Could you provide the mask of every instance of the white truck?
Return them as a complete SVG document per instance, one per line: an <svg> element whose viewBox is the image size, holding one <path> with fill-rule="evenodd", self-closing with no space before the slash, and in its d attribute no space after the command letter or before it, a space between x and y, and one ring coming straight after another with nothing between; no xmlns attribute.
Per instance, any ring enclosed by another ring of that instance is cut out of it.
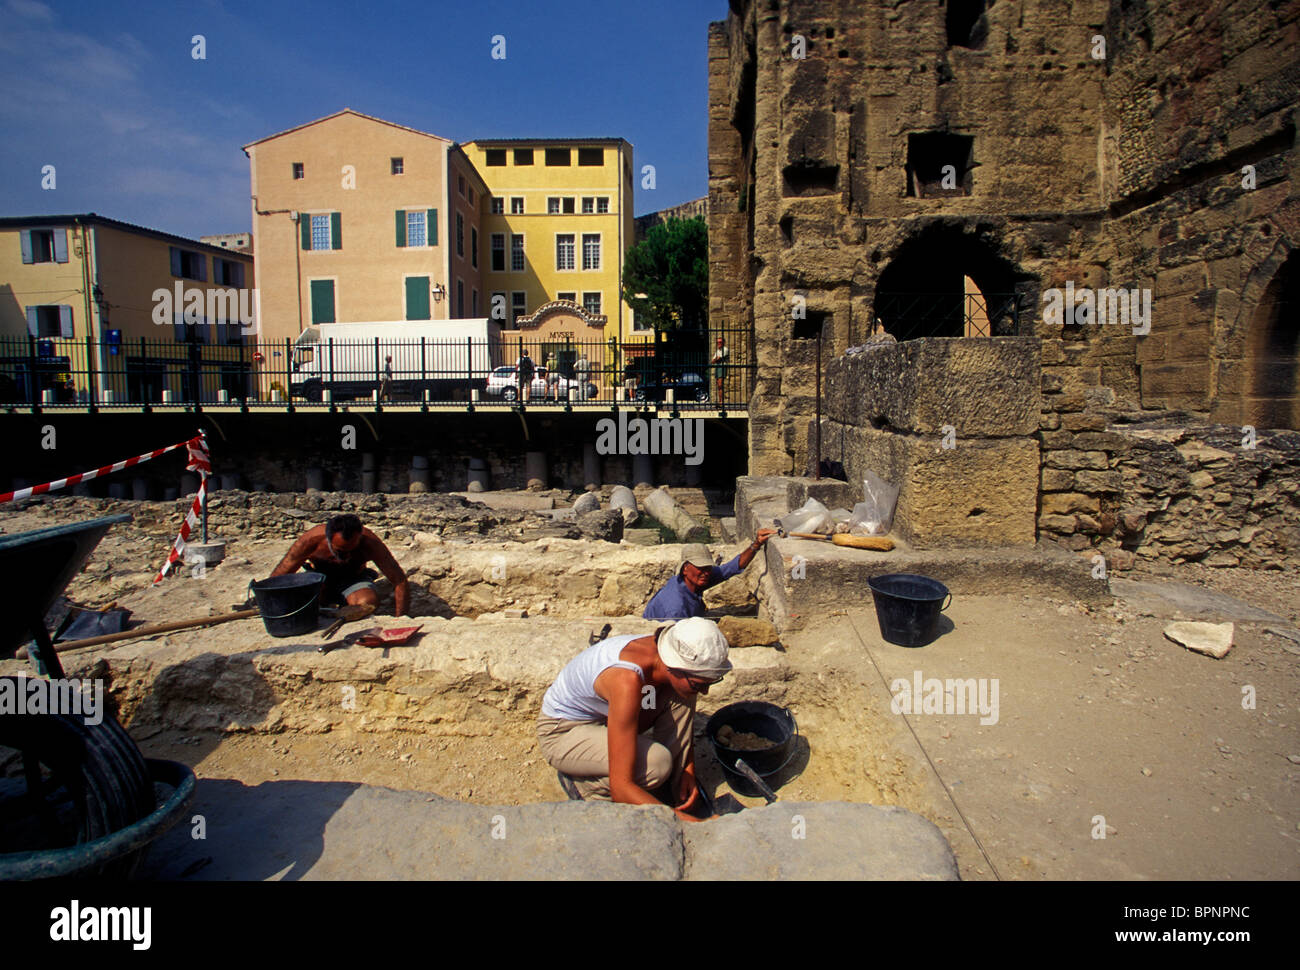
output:
<svg viewBox="0 0 1300 970"><path fill-rule="evenodd" d="M382 399L422 400L427 390L429 400L466 400L471 389L483 389L491 372L501 361L501 323L486 318L433 321L395 321L317 324L307 327L294 342L290 391L291 397L320 402L326 389L334 400L371 399L377 391Z"/></svg>

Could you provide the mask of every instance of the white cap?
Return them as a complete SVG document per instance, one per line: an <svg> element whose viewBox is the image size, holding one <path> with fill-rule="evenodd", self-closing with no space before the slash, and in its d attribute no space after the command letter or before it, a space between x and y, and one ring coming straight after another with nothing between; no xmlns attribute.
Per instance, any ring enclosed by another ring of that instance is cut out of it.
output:
<svg viewBox="0 0 1300 970"><path fill-rule="evenodd" d="M658 639L658 651L663 662L670 668L719 678L733 668L728 658L728 643L722 632L714 621L703 617L693 617L676 622L665 630Z"/></svg>

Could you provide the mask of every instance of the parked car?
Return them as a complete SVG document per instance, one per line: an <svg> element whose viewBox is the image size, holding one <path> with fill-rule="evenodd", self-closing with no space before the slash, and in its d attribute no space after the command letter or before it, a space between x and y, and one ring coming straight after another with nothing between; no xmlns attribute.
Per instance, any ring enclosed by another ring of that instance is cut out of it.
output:
<svg viewBox="0 0 1300 970"><path fill-rule="evenodd" d="M636 401L653 401L660 402L666 399L666 391L671 388L674 392L674 398L676 402L694 401L705 402L709 400L709 389L707 380L697 372L685 372L676 376L666 376L658 382L639 383L634 390L633 395Z"/></svg>
<svg viewBox="0 0 1300 970"><path fill-rule="evenodd" d="M530 401L545 399L550 394L554 394L562 401L567 401L568 389L580 387L578 381L558 374L554 385L550 385L547 379L548 375L546 367L537 367L530 385ZM502 366L494 369L487 379L484 393L500 397L507 402L517 400L519 390L516 370L515 366ZM598 392L595 383L588 383L586 398L594 398Z"/></svg>

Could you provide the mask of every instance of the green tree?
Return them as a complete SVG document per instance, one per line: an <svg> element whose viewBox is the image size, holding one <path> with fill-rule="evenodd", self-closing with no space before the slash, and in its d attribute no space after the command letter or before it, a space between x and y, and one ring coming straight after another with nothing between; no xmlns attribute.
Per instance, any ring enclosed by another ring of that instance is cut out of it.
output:
<svg viewBox="0 0 1300 970"><path fill-rule="evenodd" d="M704 330L707 320L708 292L708 247L706 222L701 216L690 219L670 219L650 229L645 238L627 250L623 271L623 298L633 309L638 320L649 323L656 330Z"/></svg>

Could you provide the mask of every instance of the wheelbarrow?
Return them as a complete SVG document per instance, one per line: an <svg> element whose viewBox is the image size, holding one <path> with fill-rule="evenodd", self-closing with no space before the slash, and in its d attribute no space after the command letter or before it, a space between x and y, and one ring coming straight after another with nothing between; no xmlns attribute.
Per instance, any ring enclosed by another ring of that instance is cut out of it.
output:
<svg viewBox="0 0 1300 970"><path fill-rule="evenodd" d="M12 658L17 648L30 638L29 656L40 678L0 677L0 756L7 747L19 751L23 772L22 784L0 776L0 881L71 876L129 877L136 871L148 845L184 817L194 799L196 781L192 769L178 762L146 759L113 715L98 705L71 703L73 695L43 618L113 525L131 520L129 515L117 515L0 537L0 615L6 619L0 630L0 659ZM15 707L20 690L26 699L44 691L45 703L39 713L28 713L25 699Z"/></svg>

